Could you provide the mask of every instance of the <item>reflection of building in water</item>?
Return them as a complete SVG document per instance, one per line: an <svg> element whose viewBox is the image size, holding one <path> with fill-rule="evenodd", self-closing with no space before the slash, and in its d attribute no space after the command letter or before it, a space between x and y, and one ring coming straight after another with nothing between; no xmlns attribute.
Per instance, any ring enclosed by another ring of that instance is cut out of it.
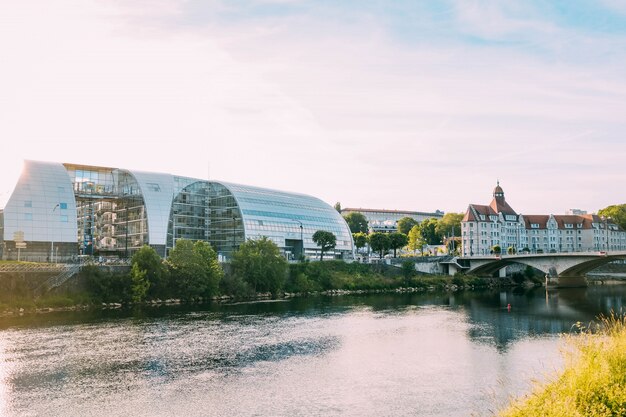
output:
<svg viewBox="0 0 626 417"><path fill-rule="evenodd" d="M180 238L208 241L223 259L229 258L234 250L245 240L267 237L275 243L287 257L306 256L319 256L319 249L311 237L318 229L332 232L337 238L336 248L325 253L329 257L351 257L353 245L351 233L345 221L333 207L312 196L255 187L185 177L162 173L143 172L118 168L26 161L17 185L4 210L0 211L0 259L16 259L19 253L22 260L43 261L64 261L78 255L130 256L143 245L150 245L162 256L166 256Z"/></svg>
<svg viewBox="0 0 626 417"><path fill-rule="evenodd" d="M509 250L517 252L524 251L532 253L605 251L626 250L626 232L609 219L605 219L593 214L587 214L577 209L566 215L525 215L517 213L505 200L504 192L498 183L493 192L493 199L489 205L470 204L462 221L462 254L466 256L491 254L493 246L499 245L504 254Z"/></svg>
<svg viewBox="0 0 626 417"><path fill-rule="evenodd" d="M618 311L626 305L626 293L623 286L592 286L588 288L576 288L555 290L546 292L543 288L517 292L505 291L497 293L491 292L485 293L457 294L450 303L466 310L471 325L469 335L474 341L482 343L494 343L500 349L506 349L507 345L529 335L544 335L576 332L575 324L579 322L587 324L596 319L600 313L607 315L612 311ZM510 311L506 310L509 303L512 307Z"/></svg>

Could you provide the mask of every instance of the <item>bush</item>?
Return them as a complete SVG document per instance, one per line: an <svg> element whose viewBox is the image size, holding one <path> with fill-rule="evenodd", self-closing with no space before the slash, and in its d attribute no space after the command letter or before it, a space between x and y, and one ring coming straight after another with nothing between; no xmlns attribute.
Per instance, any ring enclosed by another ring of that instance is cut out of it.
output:
<svg viewBox="0 0 626 417"><path fill-rule="evenodd" d="M128 274L120 274L106 273L102 271L95 265L87 265L82 270L80 274L86 285L89 294L94 301L111 303L112 302L130 302L132 298L132 280Z"/></svg>
<svg viewBox="0 0 626 417"><path fill-rule="evenodd" d="M463 275L458 273L456 274L455 274L451 281L453 284L459 287L464 287L466 284L466 280L465 280Z"/></svg>
<svg viewBox="0 0 626 417"><path fill-rule="evenodd" d="M254 292L247 282L239 276L230 274L224 277L220 282L220 293L233 296L237 298L249 298L254 296Z"/></svg>
<svg viewBox="0 0 626 417"><path fill-rule="evenodd" d="M176 247L170 251L170 255L167 261L171 276L173 290L175 296L187 301L202 297L210 297L217 294L219 287L219 283L223 275L223 272L217 260L217 255L213 249L208 243L201 241L193 241L185 239L180 239L176 241Z"/></svg>
<svg viewBox="0 0 626 417"><path fill-rule="evenodd" d="M256 292L271 292L274 296L283 288L288 267L288 263L282 255L277 245L265 236L260 239L256 240L249 240L242 244L238 250L233 254L232 267L233 274L238 276L248 283L251 289Z"/></svg>

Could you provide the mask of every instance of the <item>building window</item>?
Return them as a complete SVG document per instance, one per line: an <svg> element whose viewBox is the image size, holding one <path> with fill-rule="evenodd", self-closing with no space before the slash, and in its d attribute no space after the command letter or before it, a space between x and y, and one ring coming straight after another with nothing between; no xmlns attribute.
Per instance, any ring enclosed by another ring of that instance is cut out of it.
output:
<svg viewBox="0 0 626 417"><path fill-rule="evenodd" d="M61 215L60 217L60 221L63 222L67 223L68 221L68 216L66 215Z"/></svg>
<svg viewBox="0 0 626 417"><path fill-rule="evenodd" d="M24 207L31 208L32 208L32 201L30 200L28 200L24 202Z"/></svg>
<svg viewBox="0 0 626 417"><path fill-rule="evenodd" d="M28 220L28 221L32 220L32 213L24 213L24 220Z"/></svg>
<svg viewBox="0 0 626 417"><path fill-rule="evenodd" d="M60 203L59 204L59 208L62 210L66 210L67 208L67 203L62 202Z"/></svg>

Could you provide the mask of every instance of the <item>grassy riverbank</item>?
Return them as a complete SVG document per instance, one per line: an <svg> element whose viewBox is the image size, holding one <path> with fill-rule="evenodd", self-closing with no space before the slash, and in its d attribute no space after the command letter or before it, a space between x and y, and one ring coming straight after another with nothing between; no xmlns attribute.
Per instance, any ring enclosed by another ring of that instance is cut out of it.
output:
<svg viewBox="0 0 626 417"><path fill-rule="evenodd" d="M547 416L545 417L626 416L626 316L602 318L597 326L585 329L578 335L568 337L565 352L565 369L546 383L540 385L530 394L512 403L509 408L500 414L505 417Z"/></svg>
<svg viewBox="0 0 626 417"><path fill-rule="evenodd" d="M376 265L353 263L349 264L341 261L326 261L290 264L276 294L256 293L241 277L227 271L221 281L217 292L208 297L204 296L183 300L187 302L205 302L213 300L297 297L314 295L386 292L417 292L424 291L439 292L486 288L497 286L512 285L509 280L489 279L459 275L454 277L446 276L418 275L412 267L403 269L386 265ZM96 266L88 266L81 273L63 286L53 291L35 296L35 290L47 277L25 276L4 276L0 282L0 313L33 312L40 310L73 308L98 307L104 304L138 304L170 301L181 299L174 277L166 273L162 274L160 291L157 296L148 297L140 302L133 300L133 281L129 273L118 273L104 270Z"/></svg>

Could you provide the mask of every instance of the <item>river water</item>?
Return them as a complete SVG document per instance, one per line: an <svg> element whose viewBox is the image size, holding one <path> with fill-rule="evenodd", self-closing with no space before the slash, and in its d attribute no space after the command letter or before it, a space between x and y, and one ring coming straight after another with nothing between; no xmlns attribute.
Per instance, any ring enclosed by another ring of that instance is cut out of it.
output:
<svg viewBox="0 0 626 417"><path fill-rule="evenodd" d="M0 416L448 416L491 415L512 396L527 392L533 379L542 379L562 366L559 350L575 322L588 322L601 313L620 310L626 302L626 286L592 286L586 289L573 289L431 294L322 297L284 301L184 307L158 307L135 310L55 313L0 319Z"/></svg>

